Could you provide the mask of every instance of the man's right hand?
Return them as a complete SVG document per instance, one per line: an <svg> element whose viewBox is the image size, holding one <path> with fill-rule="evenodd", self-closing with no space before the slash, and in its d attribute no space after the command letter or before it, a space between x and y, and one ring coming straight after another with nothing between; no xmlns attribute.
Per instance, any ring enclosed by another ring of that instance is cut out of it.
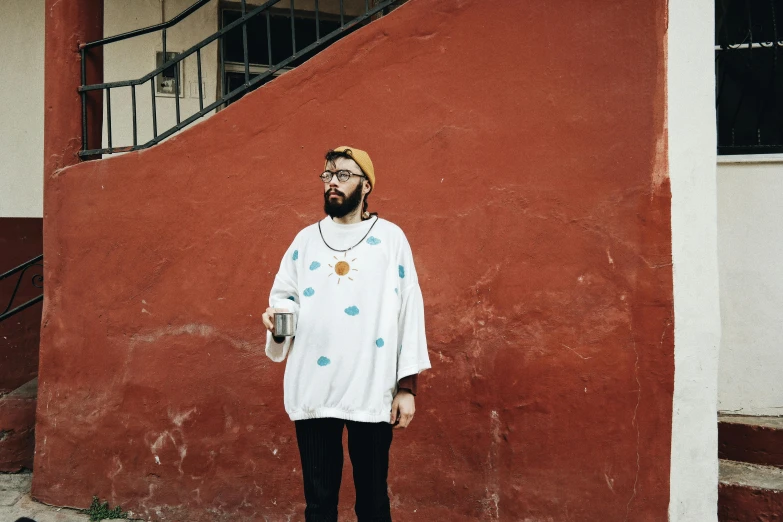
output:
<svg viewBox="0 0 783 522"><path fill-rule="evenodd" d="M266 329L274 334L274 314L282 312L289 312L289 310L284 308L275 308L269 307L262 316L262 320Z"/></svg>

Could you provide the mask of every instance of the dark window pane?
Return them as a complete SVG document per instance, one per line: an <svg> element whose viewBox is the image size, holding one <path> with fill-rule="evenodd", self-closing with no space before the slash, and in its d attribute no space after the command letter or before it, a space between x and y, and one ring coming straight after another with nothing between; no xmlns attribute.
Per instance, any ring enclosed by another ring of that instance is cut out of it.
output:
<svg viewBox="0 0 783 522"><path fill-rule="evenodd" d="M226 72L226 82L227 88L226 92L229 93L244 84L244 73ZM265 84L274 79L274 76L270 75L258 83L252 86L249 90L242 93L237 96L230 101L229 104L239 99L247 93ZM258 75L250 74L251 79L255 78Z"/></svg>
<svg viewBox="0 0 783 522"><path fill-rule="evenodd" d="M269 54L268 41L271 41L272 57L272 66L276 66L293 56L294 46L292 38L291 13L289 9L269 9L269 35L267 31L267 12L261 11L247 21L247 36L248 60L251 65L269 67ZM322 13L319 17L319 28L321 41L332 32L339 31L328 43L322 43L309 52L303 53L303 49L317 42L317 37L315 13L310 11L294 11L294 21L297 57L289 63L286 67L296 67L322 50L327 46L370 22L369 19L346 30L340 31L339 16ZM225 61L240 64L244 63L243 33L241 23L222 36L224 48ZM226 71L224 78L225 92L228 93L244 84L244 72L237 72L235 67L230 71ZM241 11L234 9L222 9L222 27L226 27L241 18ZM252 88L255 89L275 78L270 76ZM354 18L345 16L346 24ZM230 103L242 97L238 95ZM255 7L247 11L252 14Z"/></svg>
<svg viewBox="0 0 783 522"><path fill-rule="evenodd" d="M272 10L270 16L270 20L273 66L293 55L290 12L283 10ZM266 15L262 13L248 20L248 54L250 63L260 65L268 65L268 45ZM314 13L295 13L294 22L297 52L316 42L316 26ZM226 49L226 61L244 63L242 30L240 25L228 32L224 37ZM320 22L320 34L322 38L340 27L339 20L330 19L328 15L322 15ZM241 11L223 10L223 27L241 18ZM297 66L316 53L311 52L294 61L290 66ZM356 29L352 29L338 36L333 42Z"/></svg>
<svg viewBox="0 0 783 522"><path fill-rule="evenodd" d="M716 45L733 45L752 42L768 42L775 41L776 32L779 40L783 29L780 25L783 20L776 19L776 15L782 12L783 0L716 0L715 4L716 10Z"/></svg>
<svg viewBox="0 0 783 522"><path fill-rule="evenodd" d="M716 50L716 111L719 154L757 154L783 152L783 48L777 45L763 47L758 44L780 40L782 35L777 34L777 17L783 13L783 0L761 2L756 0L716 0L716 40L721 49ZM728 49L727 45L744 44L742 48Z"/></svg>

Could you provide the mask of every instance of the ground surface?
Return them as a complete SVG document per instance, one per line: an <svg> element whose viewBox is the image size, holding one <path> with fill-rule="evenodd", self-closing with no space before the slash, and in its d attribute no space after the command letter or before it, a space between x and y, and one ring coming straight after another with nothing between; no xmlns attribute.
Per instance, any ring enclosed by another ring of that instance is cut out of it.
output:
<svg viewBox="0 0 783 522"><path fill-rule="evenodd" d="M28 473L18 474L0 474L0 522L13 522L22 517L27 517L39 522L84 522L89 521L89 517L83 514L79 514L77 510L73 509L50 506L33 500L30 495L30 489L32 474Z"/></svg>

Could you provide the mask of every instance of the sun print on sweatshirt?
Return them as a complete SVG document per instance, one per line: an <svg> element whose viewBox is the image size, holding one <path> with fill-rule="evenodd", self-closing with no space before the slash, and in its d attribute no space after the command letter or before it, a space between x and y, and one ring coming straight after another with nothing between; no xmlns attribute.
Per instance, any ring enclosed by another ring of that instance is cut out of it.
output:
<svg viewBox="0 0 783 522"><path fill-rule="evenodd" d="M431 368L425 336L423 302L409 244L401 229L389 221L377 218L348 225L337 224L327 216L321 223L306 227L296 237L283 258L270 294L269 306L287 309L294 313L295 335L278 344L268 332L265 353L275 362L286 362L284 382L284 401L286 410L292 420L320 417L332 417L369 422L389 421L392 401L400 379ZM343 253L330 249L321 238L321 232L328 244L338 250L353 248ZM372 235L357 245L371 228Z"/></svg>

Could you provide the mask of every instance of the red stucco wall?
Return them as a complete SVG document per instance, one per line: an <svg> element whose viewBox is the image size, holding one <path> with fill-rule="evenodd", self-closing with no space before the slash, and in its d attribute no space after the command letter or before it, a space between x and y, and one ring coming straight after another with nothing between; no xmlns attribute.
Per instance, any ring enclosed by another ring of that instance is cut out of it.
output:
<svg viewBox="0 0 783 522"><path fill-rule="evenodd" d="M34 443L36 377L38 369L39 341L42 307L40 302L15 314L0 322L0 472L15 472L25 468L32 468ZM38 218L8 218L0 218L0 273L4 273L42 254L42 220ZM9 306L13 309L36 297L41 295L40 283L33 278L42 275L42 269L37 265L26 271L20 282L18 273L0 282L0 314ZM12 303L11 301L17 284L19 285Z"/></svg>
<svg viewBox="0 0 783 522"><path fill-rule="evenodd" d="M667 512L673 373L670 195L660 147L664 130L665 2L495 2L472 0L415 0L201 124L150 150L68 168L46 181L47 300L42 338L34 496L48 503L85 506L94 494L144 515L169 520L281 520L304 509L294 428L282 408L283 367L265 358L260 317L281 256L297 231L321 217L321 184L316 178L325 149L345 142L371 151L379 180L370 207L404 228L412 245L425 299L432 371L423 373L415 422L392 445L390 484L394 520L665 520ZM346 461L340 512L352 520L351 465Z"/></svg>
<svg viewBox="0 0 783 522"><path fill-rule="evenodd" d="M0 396L12 391L33 379L37 376L40 327L42 304L38 303L0 322ZM0 273L4 273L40 255L43 249L42 232L42 220L38 218L0 218ZM27 270L20 283L19 273L0 281L0 314L6 309L18 283L19 286L10 309L12 309L40 295L42 291L33 284L33 276L42 274L40 267L34 267Z"/></svg>

